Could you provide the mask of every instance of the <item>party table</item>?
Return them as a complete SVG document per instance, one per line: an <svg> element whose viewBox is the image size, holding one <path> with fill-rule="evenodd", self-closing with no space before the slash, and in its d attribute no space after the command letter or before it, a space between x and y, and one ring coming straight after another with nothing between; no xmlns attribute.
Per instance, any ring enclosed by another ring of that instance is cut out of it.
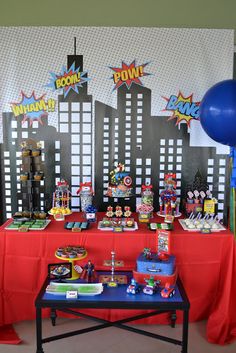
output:
<svg viewBox="0 0 236 353"><path fill-rule="evenodd" d="M51 282L47 277L35 301L36 311L36 320L37 348L36 353L44 353L42 345L56 340L95 331L113 326L122 329L170 343L181 346L181 353L187 353L188 343L188 324L189 302L183 286L179 278L178 279L175 288L175 295L170 298L162 298L159 292L151 296L141 292L136 295L128 294L126 290L127 286L123 284L119 285L115 288L104 285L102 294L91 296L78 296L78 299L67 299L65 295L59 295L51 294L46 291L47 285ZM42 308L50 308L54 314L52 318L52 322L55 327L57 311L60 311L72 314L76 316L82 316L101 324L86 328L68 332L58 335L43 337L42 332ZM172 316L173 328L175 324L176 310L180 310L183 314L182 335L182 340L176 339L169 336L165 336L149 332L149 331L139 329L125 324L135 320L147 317L152 317L164 313L168 313ZM80 311L84 308L88 308L99 309L122 309L123 311L133 309L137 310L144 309L149 310L148 313L129 317L122 320L113 321L100 319L96 316L86 315ZM132 278L132 273L123 272L127 277Z"/></svg>
<svg viewBox="0 0 236 353"><path fill-rule="evenodd" d="M103 269L104 260L111 258L111 251L115 251L116 259L124 261L124 270L131 270L135 268L136 258L146 246L155 251L157 240L156 233L148 229L146 224L139 224L139 230L120 233L98 230L96 223L92 223L88 229L79 233L66 230L63 222L52 220L46 229L42 231L19 232L14 230L5 230L6 224L0 226L0 325L8 324L24 320L30 320L35 318L34 301L46 277L48 264L61 261L55 258L55 251L58 247L71 244L84 246L88 252L87 258L78 263L83 266L90 259L97 269ZM171 234L171 252L176 256L178 272L187 293L191 306L189 315L190 321L207 320L207 328L206 337L211 342L222 344L230 342L236 338L236 319L235 315L236 307L236 258L235 241L231 232L227 230L221 232L208 234L184 231L176 219ZM120 316L119 310L101 310L101 318L112 320L118 320ZM154 318L145 319L145 323L166 323L166 318L158 317L158 321ZM66 217L67 221L80 221L82 216L75 213ZM182 316L178 315L177 322L182 322ZM49 311L45 310L43 315L48 317ZM103 214L98 214L98 221L102 218ZM155 221L162 222L157 217Z"/></svg>

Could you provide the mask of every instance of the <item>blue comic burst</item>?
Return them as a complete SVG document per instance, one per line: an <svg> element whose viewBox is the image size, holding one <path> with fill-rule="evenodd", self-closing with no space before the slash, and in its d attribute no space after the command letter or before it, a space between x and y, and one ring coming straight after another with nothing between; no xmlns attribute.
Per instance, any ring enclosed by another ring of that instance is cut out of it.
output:
<svg viewBox="0 0 236 353"><path fill-rule="evenodd" d="M61 72L62 73L57 74L50 72L51 77L50 82L45 86L51 88L55 91L59 89L63 89L64 97L66 97L70 91L71 90L72 90L78 94L79 94L79 88L81 88L83 84L87 82L92 79L87 77L87 75L88 71L86 71L80 72L80 68L79 66L76 70L75 68L75 64L74 62L68 70L67 70L65 66L62 67ZM62 87L57 87L56 82L59 80L64 80L68 79L68 84L67 84Z"/></svg>

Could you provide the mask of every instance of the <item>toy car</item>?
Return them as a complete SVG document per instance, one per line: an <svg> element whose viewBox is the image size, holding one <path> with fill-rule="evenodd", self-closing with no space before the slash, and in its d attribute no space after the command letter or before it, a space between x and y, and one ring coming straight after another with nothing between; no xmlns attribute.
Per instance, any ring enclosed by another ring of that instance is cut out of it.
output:
<svg viewBox="0 0 236 353"><path fill-rule="evenodd" d="M158 259L162 261L168 261L170 257L169 254L162 252L158 254Z"/></svg>
<svg viewBox="0 0 236 353"><path fill-rule="evenodd" d="M170 285L171 284L167 282L165 285L165 286L161 291L161 296L164 298L171 298L175 293L175 287Z"/></svg>
<svg viewBox="0 0 236 353"><path fill-rule="evenodd" d="M143 292L145 294L152 295L156 293L158 289L160 282L161 281L154 281L154 278L153 277L149 277L151 278L145 282L147 282L147 285L144 287Z"/></svg>
<svg viewBox="0 0 236 353"><path fill-rule="evenodd" d="M140 287L136 281L136 280L132 278L131 281L130 285L128 286L126 292L127 290L127 293L131 294L135 294L140 292L141 288Z"/></svg>

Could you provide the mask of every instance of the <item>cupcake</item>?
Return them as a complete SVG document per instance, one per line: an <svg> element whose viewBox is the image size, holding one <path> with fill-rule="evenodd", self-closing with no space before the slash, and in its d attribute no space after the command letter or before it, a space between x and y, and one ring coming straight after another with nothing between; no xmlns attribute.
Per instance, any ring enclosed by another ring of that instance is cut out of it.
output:
<svg viewBox="0 0 236 353"><path fill-rule="evenodd" d="M77 250L77 257L80 257L84 256L85 253L85 249L81 248Z"/></svg>
<svg viewBox="0 0 236 353"><path fill-rule="evenodd" d="M32 156L37 157L35 156L40 156L41 152L41 150L36 148L35 147L32 151Z"/></svg>
<svg viewBox="0 0 236 353"><path fill-rule="evenodd" d="M46 215L47 216L45 212L39 212L39 219L46 219Z"/></svg>
<svg viewBox="0 0 236 353"><path fill-rule="evenodd" d="M31 212L29 211L23 211L22 214L22 216L26 218L30 218L31 216Z"/></svg>
<svg viewBox="0 0 236 353"><path fill-rule="evenodd" d="M34 180L38 181L42 180L43 176L43 173L41 172L35 172L34 176Z"/></svg>
<svg viewBox="0 0 236 353"><path fill-rule="evenodd" d="M33 215L34 217L34 219L39 219L39 215L41 213L38 211L34 211Z"/></svg>
<svg viewBox="0 0 236 353"><path fill-rule="evenodd" d="M22 212L15 212L14 216L12 216L18 218L22 217Z"/></svg>
<svg viewBox="0 0 236 353"><path fill-rule="evenodd" d="M25 157L30 156L31 152L31 150L29 149L23 149L22 152L22 156Z"/></svg>
<svg viewBox="0 0 236 353"><path fill-rule="evenodd" d="M28 173L22 173L20 176L20 180L23 181L27 181L28 179Z"/></svg>
<svg viewBox="0 0 236 353"><path fill-rule="evenodd" d="M72 250L69 254L69 258L76 258L77 254L73 251Z"/></svg>

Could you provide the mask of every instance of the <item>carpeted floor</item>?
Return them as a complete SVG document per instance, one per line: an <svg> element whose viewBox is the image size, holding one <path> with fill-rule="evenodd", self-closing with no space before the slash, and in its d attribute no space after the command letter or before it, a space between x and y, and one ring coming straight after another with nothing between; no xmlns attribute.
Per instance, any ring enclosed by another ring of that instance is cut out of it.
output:
<svg viewBox="0 0 236 353"><path fill-rule="evenodd" d="M129 353L177 353L181 353L181 347L165 342L163 342L147 337L115 328L110 328L102 330L88 333L81 335L44 344L43 347L44 353ZM189 325L189 340L188 353L236 353L236 342L226 346L220 346L211 344L207 342L205 336L206 322L197 322ZM22 341L19 345L0 344L0 353L36 353L35 321L25 321L14 325L15 330ZM63 318L58 318L56 327L52 327L50 319L43 319L43 331L44 337L72 330L84 328L95 324L92 322L84 319L74 320ZM181 339L182 330L182 326L178 325L174 328L165 325L149 325L148 328L151 331L163 335L168 335L177 339ZM138 325L138 328L148 329L145 325Z"/></svg>

